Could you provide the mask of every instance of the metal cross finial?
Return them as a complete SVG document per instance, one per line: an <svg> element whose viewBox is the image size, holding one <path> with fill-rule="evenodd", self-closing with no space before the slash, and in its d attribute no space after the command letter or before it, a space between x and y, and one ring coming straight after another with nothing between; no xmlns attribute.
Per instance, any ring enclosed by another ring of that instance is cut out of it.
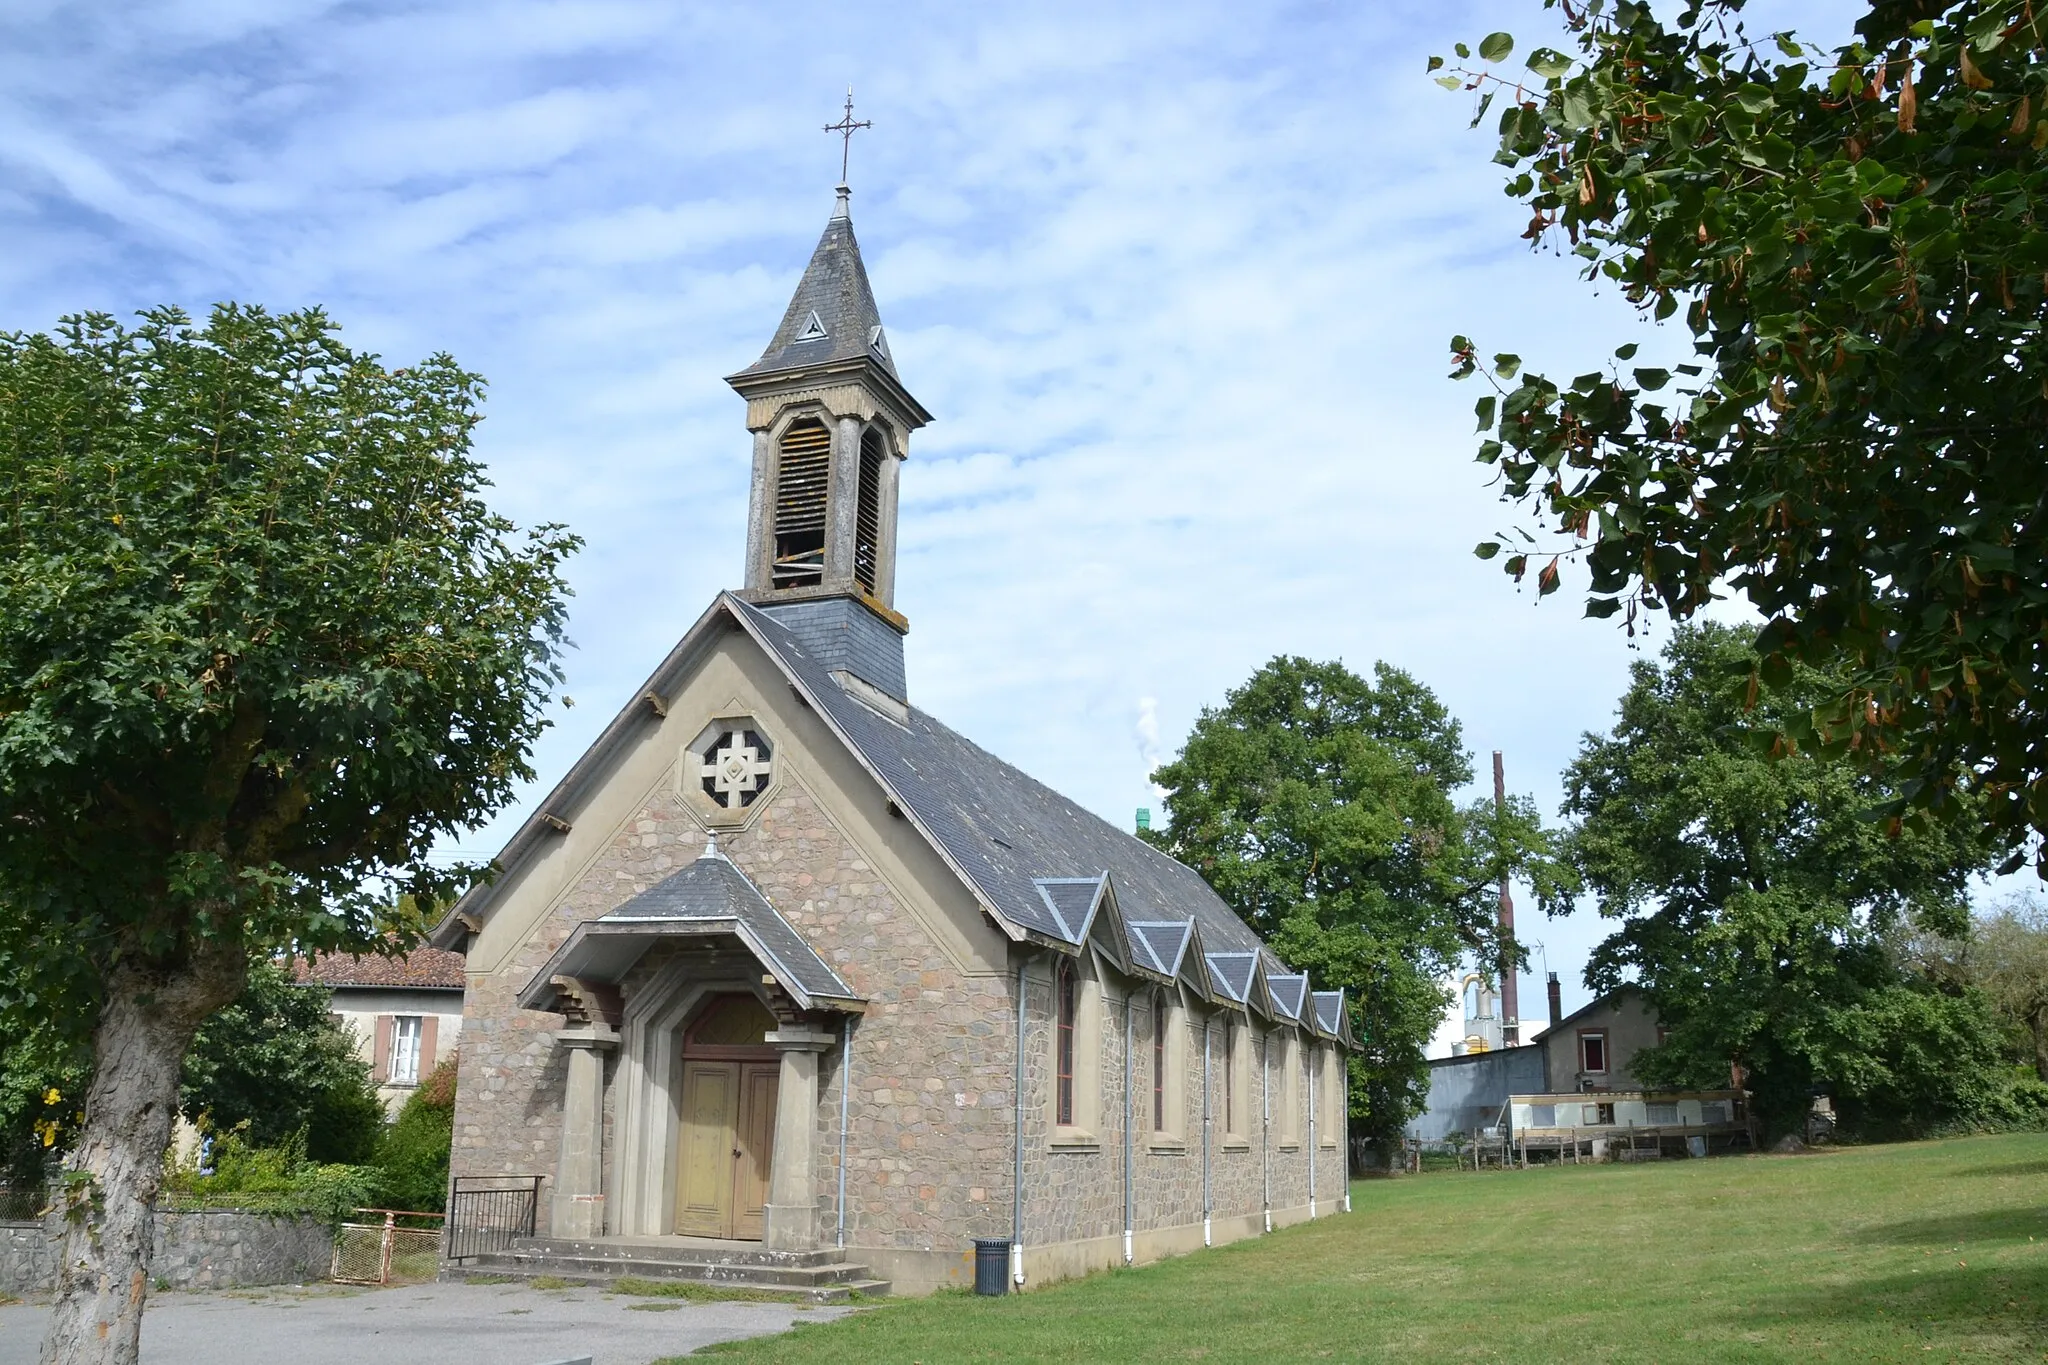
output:
<svg viewBox="0 0 2048 1365"><path fill-rule="evenodd" d="M835 124L825 125L823 131L838 132L843 136L841 185L846 185L851 137L855 131L873 127L871 120L854 120L853 115L853 88L849 85L841 121Z"/></svg>

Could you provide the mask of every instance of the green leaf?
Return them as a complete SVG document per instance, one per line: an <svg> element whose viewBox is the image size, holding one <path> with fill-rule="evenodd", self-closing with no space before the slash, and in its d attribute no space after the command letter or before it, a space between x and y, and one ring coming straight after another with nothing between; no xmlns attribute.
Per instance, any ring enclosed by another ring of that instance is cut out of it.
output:
<svg viewBox="0 0 2048 1365"><path fill-rule="evenodd" d="M1455 75L1447 75L1434 78L1434 83L1447 90L1455 91L1461 88L1464 83L1463 79Z"/></svg>
<svg viewBox="0 0 2048 1365"><path fill-rule="evenodd" d="M1475 414L1477 418L1477 430L1483 432L1494 426L1495 417L1496 399L1495 395L1489 394L1480 398L1475 405Z"/></svg>
<svg viewBox="0 0 2048 1365"><path fill-rule="evenodd" d="M1505 59L1512 53L1514 46L1514 38L1506 32L1495 32L1484 38L1479 45L1478 51L1481 58L1488 62L1499 62Z"/></svg>
<svg viewBox="0 0 2048 1365"><path fill-rule="evenodd" d="M1471 50L1469 46L1462 42L1454 43L1454 50L1457 56L1461 59L1469 59L1471 55Z"/></svg>
<svg viewBox="0 0 2048 1365"><path fill-rule="evenodd" d="M1777 46L1781 53L1791 58L1798 59L1804 56L1803 50L1789 33L1781 32L1773 35Z"/></svg>
<svg viewBox="0 0 2048 1365"><path fill-rule="evenodd" d="M1635 368L1632 373L1638 385L1643 389L1653 391L1661 389L1669 382L1670 372L1663 368Z"/></svg>
<svg viewBox="0 0 2048 1365"><path fill-rule="evenodd" d="M1489 541L1476 544L1473 552L1478 559L1485 560L1490 560L1499 554L1502 547L1498 542Z"/></svg>
<svg viewBox="0 0 2048 1365"><path fill-rule="evenodd" d="M1538 48L1531 53L1526 63L1527 67L1545 80L1561 77L1571 69L1574 60L1566 54L1548 48Z"/></svg>
<svg viewBox="0 0 2048 1365"><path fill-rule="evenodd" d="M1521 361L1518 356L1507 353L1499 353L1494 356L1495 374L1503 380L1513 379L1519 372Z"/></svg>
<svg viewBox="0 0 2048 1365"><path fill-rule="evenodd" d="M1732 97L1739 108L1752 115L1761 115L1775 106L1775 98L1772 91L1766 86L1752 83L1738 87Z"/></svg>
<svg viewBox="0 0 2048 1365"><path fill-rule="evenodd" d="M1426 70L1430 72L1436 71L1444 66L1444 59L1439 56L1431 55L1427 60L1427 65Z"/></svg>
<svg viewBox="0 0 2048 1365"><path fill-rule="evenodd" d="M1595 598L1586 602L1584 614L1587 618L1603 619L1614 616L1623 606L1621 600Z"/></svg>
<svg viewBox="0 0 2048 1365"><path fill-rule="evenodd" d="M1471 120L1468 124L1468 128L1476 128L1486 113L1494 99L1496 91L1490 89L1485 91L1478 102Z"/></svg>
<svg viewBox="0 0 2048 1365"><path fill-rule="evenodd" d="M1637 343L1630 342L1618 347L1614 352L1615 359L1626 360L1632 359L1636 355L1639 348Z"/></svg>

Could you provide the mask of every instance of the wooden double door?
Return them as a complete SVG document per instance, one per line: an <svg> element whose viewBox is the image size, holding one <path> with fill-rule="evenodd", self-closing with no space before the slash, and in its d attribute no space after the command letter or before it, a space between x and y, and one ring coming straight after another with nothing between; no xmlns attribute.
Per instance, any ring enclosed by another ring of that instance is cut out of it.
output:
<svg viewBox="0 0 2048 1365"><path fill-rule="evenodd" d="M779 1069L776 1061L686 1060L683 1065L680 1145L675 1226L678 1234L737 1240L760 1240L764 1233L764 1210L770 1182Z"/></svg>

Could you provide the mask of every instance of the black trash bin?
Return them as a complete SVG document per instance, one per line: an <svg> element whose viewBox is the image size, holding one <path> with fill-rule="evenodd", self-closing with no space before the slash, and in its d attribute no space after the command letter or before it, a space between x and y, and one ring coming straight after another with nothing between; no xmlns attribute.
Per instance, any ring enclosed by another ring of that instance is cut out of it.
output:
<svg viewBox="0 0 2048 1365"><path fill-rule="evenodd" d="M1003 1295L1009 1291L1009 1261L1011 1244L1008 1239L975 1239L975 1294L980 1295Z"/></svg>

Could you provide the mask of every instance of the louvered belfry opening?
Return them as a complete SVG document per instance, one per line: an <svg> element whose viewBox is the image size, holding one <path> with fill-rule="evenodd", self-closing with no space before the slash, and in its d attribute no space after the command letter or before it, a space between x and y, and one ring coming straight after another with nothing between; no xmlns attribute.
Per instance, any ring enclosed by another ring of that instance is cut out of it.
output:
<svg viewBox="0 0 2048 1365"><path fill-rule="evenodd" d="M817 419L803 419L792 424L784 433L780 443L775 496L772 586L782 588L816 585L822 582L826 541L831 448L830 430Z"/></svg>
<svg viewBox="0 0 2048 1365"><path fill-rule="evenodd" d="M859 459L854 576L860 589L872 596L876 593L877 567L879 559L880 493L882 464L885 457L884 439L876 428L870 427L863 432L859 448Z"/></svg>

